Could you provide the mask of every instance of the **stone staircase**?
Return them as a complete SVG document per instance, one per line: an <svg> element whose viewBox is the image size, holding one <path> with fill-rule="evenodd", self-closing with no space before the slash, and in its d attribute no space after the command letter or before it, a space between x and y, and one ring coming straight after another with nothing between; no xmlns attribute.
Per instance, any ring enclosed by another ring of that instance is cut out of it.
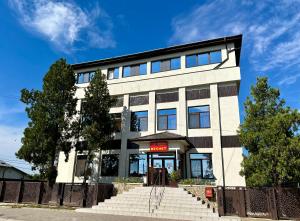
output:
<svg viewBox="0 0 300 221"><path fill-rule="evenodd" d="M161 194L161 197L154 197L154 190L152 191L149 209L149 198L152 187L137 187L135 188L106 200L91 208L81 208L76 210L77 212L81 212L105 214L146 217L161 218L183 220L195 220L208 221L230 220L239 221L240 217L219 217L216 211L203 201L198 200L182 188L157 187L156 191L157 195Z"/></svg>

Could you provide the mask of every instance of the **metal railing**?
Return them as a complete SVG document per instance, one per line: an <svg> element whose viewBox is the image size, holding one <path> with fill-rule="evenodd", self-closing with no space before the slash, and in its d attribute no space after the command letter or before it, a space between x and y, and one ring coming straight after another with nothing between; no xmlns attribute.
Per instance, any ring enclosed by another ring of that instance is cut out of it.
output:
<svg viewBox="0 0 300 221"><path fill-rule="evenodd" d="M161 171L159 171L158 176L156 178L152 188L150 192L149 199L149 213L153 213L153 208L151 211L152 204L153 206L152 200L151 202L153 195L152 195L154 192L154 197L155 203L154 205L156 209L157 209L160 204L161 201L164 193L165 188L164 186L160 187L157 186L161 183ZM156 189L159 188L158 190Z"/></svg>

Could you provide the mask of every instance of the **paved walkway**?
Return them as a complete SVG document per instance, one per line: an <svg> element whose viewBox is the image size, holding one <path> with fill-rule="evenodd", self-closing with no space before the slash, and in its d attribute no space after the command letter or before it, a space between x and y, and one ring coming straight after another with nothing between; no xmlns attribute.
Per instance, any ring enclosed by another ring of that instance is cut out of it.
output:
<svg viewBox="0 0 300 221"><path fill-rule="evenodd" d="M0 210L0 221L170 221L166 219L159 219L140 217L134 217L110 215L98 214L77 213L73 210L52 209L36 208L5 208L3 206ZM171 221L176 221L175 219Z"/></svg>

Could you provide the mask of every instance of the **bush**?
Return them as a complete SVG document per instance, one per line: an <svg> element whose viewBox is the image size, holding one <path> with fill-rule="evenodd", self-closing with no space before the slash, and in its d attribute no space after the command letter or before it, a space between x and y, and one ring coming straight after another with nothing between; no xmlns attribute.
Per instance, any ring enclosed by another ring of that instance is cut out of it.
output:
<svg viewBox="0 0 300 221"><path fill-rule="evenodd" d="M125 177L117 177L114 181L114 182L121 183L143 183L143 178L141 177L129 177L123 178Z"/></svg>
<svg viewBox="0 0 300 221"><path fill-rule="evenodd" d="M171 172L169 176L170 176L170 180L173 181L177 182L178 181L180 180L181 176L179 171L174 171L172 172Z"/></svg>
<svg viewBox="0 0 300 221"><path fill-rule="evenodd" d="M215 185L214 180L202 179L184 179L180 181L179 184L188 185Z"/></svg>

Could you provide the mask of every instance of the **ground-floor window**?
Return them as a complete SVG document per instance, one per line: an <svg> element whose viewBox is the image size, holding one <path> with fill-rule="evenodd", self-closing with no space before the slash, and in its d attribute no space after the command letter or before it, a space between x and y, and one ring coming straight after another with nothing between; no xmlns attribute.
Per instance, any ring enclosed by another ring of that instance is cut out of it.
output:
<svg viewBox="0 0 300 221"><path fill-rule="evenodd" d="M104 154L106 155L102 155L101 173L102 176L118 176L119 160L119 155L117 154Z"/></svg>
<svg viewBox="0 0 300 221"><path fill-rule="evenodd" d="M146 174L147 170L147 155L145 154L130 154L129 159L130 164L129 167L129 176L142 176Z"/></svg>
<svg viewBox="0 0 300 221"><path fill-rule="evenodd" d="M86 165L87 155L77 155L76 167L75 172L75 176L79 177L84 176Z"/></svg>
<svg viewBox="0 0 300 221"><path fill-rule="evenodd" d="M191 177L194 178L210 179L214 178L213 173L212 161L210 153L198 153L196 154L190 154L190 161L191 173Z"/></svg>

